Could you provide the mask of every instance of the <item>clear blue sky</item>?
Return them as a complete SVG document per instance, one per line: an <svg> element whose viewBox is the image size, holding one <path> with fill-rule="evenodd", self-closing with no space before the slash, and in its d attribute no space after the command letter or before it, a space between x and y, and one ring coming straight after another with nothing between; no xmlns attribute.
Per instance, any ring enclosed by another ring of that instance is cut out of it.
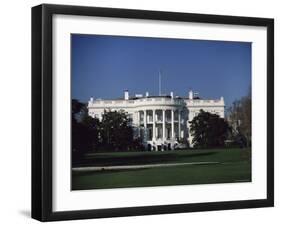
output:
<svg viewBox="0 0 281 226"><path fill-rule="evenodd" d="M183 96L187 96L189 89L199 92L200 97L208 99L224 97L227 105L230 106L233 101L247 94L251 83L251 43L243 42L214 41L152 38L96 35L87 35L71 34L72 65L72 97L84 102L88 101L90 97L107 99L114 98L123 97L123 90L128 89L131 95L138 93L144 94L147 90L152 95L158 95L158 71L162 70L162 93L169 94L172 90L175 95Z"/></svg>

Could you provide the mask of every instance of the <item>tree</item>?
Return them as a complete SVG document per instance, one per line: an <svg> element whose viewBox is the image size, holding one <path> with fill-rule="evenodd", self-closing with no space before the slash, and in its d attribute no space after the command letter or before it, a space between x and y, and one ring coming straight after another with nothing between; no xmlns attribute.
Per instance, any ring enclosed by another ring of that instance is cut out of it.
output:
<svg viewBox="0 0 281 226"><path fill-rule="evenodd" d="M105 111L102 118L100 131L101 137L102 146L106 149L111 150L124 151L128 150L133 147L131 146L135 143L133 133L133 129L131 125L131 120L129 119L127 114L123 111Z"/></svg>
<svg viewBox="0 0 281 226"><path fill-rule="evenodd" d="M224 146L224 141L226 140L229 129L228 123L222 118L221 118L216 114L211 114L211 113L200 110L200 113L195 117L193 119L190 123L190 131L193 138L192 141L194 147L199 147L203 148L216 147Z"/></svg>
<svg viewBox="0 0 281 226"><path fill-rule="evenodd" d="M251 114L251 103L252 105L251 96L251 92L249 91L248 95L244 97L243 97L239 100L234 101L232 105L228 110L228 119L232 129L232 135L233 133L232 139L239 143L241 147L242 146L247 146L247 147L251 146L251 121L252 123Z"/></svg>
<svg viewBox="0 0 281 226"><path fill-rule="evenodd" d="M114 151L143 150L143 148L140 138L134 139L134 133L133 128L131 124L131 120L128 116L128 114L123 111L105 111L101 121L99 119L89 116L87 106L77 100L73 99L72 102L72 145L73 163L80 163L83 159L84 155L89 152L98 151Z"/></svg>
<svg viewBox="0 0 281 226"><path fill-rule="evenodd" d="M72 102L72 151L73 157L72 155L73 162L79 162L83 157L85 153L92 151L97 149L99 144L99 137L98 139L99 131L99 120L88 116L88 110L85 104L82 103L77 100L73 99Z"/></svg>

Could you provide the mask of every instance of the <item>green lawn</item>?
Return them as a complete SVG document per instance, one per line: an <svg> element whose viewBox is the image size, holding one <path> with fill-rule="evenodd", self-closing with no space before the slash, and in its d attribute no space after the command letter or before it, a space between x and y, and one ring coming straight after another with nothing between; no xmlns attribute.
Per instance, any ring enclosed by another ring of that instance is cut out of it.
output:
<svg viewBox="0 0 281 226"><path fill-rule="evenodd" d="M163 167L140 169L112 170L78 172L72 171L72 190L109 188L128 187L158 186L177 185L199 184L220 183L227 183L247 181L251 181L251 174L250 149L210 149L208 150L185 150L161 152L130 152L108 153L103 153L89 154L82 163L75 167L100 166L112 166L154 164L177 163L200 162L216 162L216 164L194 165L188 165L167 167Z"/></svg>

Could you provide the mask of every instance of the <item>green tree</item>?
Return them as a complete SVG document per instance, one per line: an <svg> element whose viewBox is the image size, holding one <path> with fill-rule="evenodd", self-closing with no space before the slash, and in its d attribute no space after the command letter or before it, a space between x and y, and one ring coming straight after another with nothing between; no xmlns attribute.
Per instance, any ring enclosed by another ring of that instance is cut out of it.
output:
<svg viewBox="0 0 281 226"><path fill-rule="evenodd" d="M192 141L194 147L207 148L224 146L224 142L226 139L228 134L229 128L228 123L222 118L221 118L216 114L211 114L211 113L200 110L200 113L195 117L193 119L190 123L190 131L193 138Z"/></svg>
<svg viewBox="0 0 281 226"><path fill-rule="evenodd" d="M102 145L105 150L107 149L108 151L112 150L119 151L126 151L132 148L132 145L135 143L133 133L133 129L131 125L131 121L128 116L124 111L105 111L100 125L101 125L100 129L101 139Z"/></svg>
<svg viewBox="0 0 281 226"><path fill-rule="evenodd" d="M72 154L73 163L80 163L83 159L86 153L96 151L115 151L144 150L140 138L134 138L134 133L131 120L128 116L128 114L123 111L105 111L101 121L99 119L89 116L87 106L77 100L73 99L72 102Z"/></svg>
<svg viewBox="0 0 281 226"><path fill-rule="evenodd" d="M88 110L85 104L82 103L77 100L73 99L72 102L72 154L73 163L81 161L85 153L93 151L98 149L99 144L99 127L100 125L99 120L88 116Z"/></svg>

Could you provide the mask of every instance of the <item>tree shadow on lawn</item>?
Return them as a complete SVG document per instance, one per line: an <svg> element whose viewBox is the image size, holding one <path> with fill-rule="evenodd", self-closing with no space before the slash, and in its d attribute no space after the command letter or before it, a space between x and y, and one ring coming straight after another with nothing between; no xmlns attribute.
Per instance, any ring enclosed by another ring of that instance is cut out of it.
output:
<svg viewBox="0 0 281 226"><path fill-rule="evenodd" d="M135 156L111 156L105 155L95 156L91 158L85 159L81 162L79 164L75 165L75 167L96 166L109 166L130 165L155 164L158 163L166 163L177 162L181 160L190 158L206 156L210 156L215 154L218 152L212 151L211 152L195 153L185 153L187 154L179 153L167 153L159 155L147 155L147 154Z"/></svg>

